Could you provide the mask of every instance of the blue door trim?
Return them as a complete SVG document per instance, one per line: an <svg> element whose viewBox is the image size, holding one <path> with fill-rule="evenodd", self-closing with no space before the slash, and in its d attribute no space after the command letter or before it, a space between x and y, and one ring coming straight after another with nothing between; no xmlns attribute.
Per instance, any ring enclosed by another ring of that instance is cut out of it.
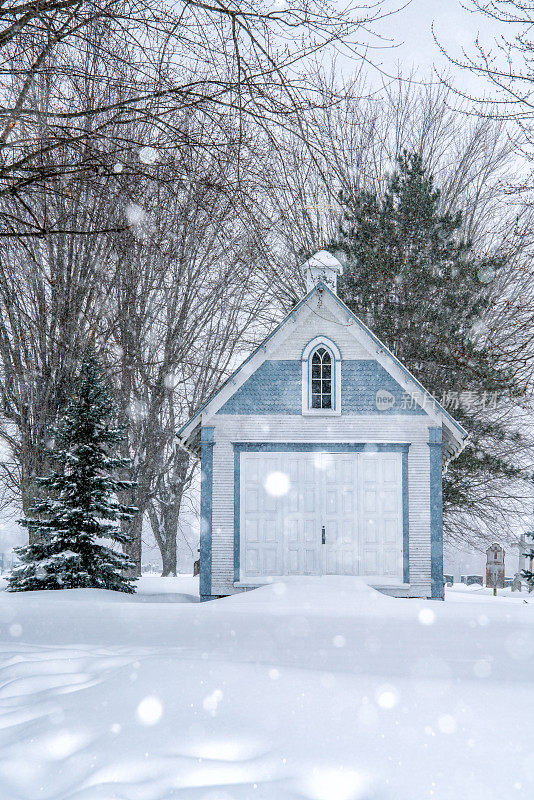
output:
<svg viewBox="0 0 534 800"><path fill-rule="evenodd" d="M201 488L200 511L200 562L199 593L201 599L210 599L212 579L212 505L213 483L213 463L214 427L201 427Z"/></svg>
<svg viewBox="0 0 534 800"><path fill-rule="evenodd" d="M308 443L243 442L233 443L234 450L245 451L290 452L328 452L332 453L339 452L408 452L411 443L335 443L337 442Z"/></svg>
<svg viewBox="0 0 534 800"><path fill-rule="evenodd" d="M443 512L442 489L442 431L441 427L429 428L430 474L430 511L431 555L431 598L444 600L443 557Z"/></svg>
<svg viewBox="0 0 534 800"><path fill-rule="evenodd" d="M233 443L234 451L234 582L240 581L240 457L241 453L248 448L244 445Z"/></svg>
<svg viewBox="0 0 534 800"><path fill-rule="evenodd" d="M402 452L402 509L403 531L403 579L404 583L409 583L409 510L408 487L408 463L409 443L276 443L254 442L233 442L234 452L234 581L240 581L240 457L242 452L325 452L336 453L359 452Z"/></svg>

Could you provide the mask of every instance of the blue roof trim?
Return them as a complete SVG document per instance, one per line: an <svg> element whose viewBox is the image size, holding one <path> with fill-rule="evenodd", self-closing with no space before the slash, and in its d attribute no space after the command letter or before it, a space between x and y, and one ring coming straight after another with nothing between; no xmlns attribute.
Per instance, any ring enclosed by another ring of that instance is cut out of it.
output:
<svg viewBox="0 0 534 800"><path fill-rule="evenodd" d="M319 285L324 284L318 284L300 300L297 304L291 311L273 330L260 344L240 365L223 383L212 395L208 398L185 424L181 426L176 435L179 437L184 429L199 416L206 407L219 393L240 371L267 343L280 329L300 308L317 289Z"/></svg>
<svg viewBox="0 0 534 800"><path fill-rule="evenodd" d="M469 433L456 421L434 397L403 365L399 360L387 347L327 285L321 282L303 297L291 311L223 383L200 407L190 419L178 430L176 435L180 437L183 431L199 416L209 403L213 401L220 392L242 369L271 339L283 326L306 302L312 295L320 289L327 292L354 320L359 326L374 342L379 348L385 352L400 369L408 379L432 401L437 409L453 424L465 441Z"/></svg>
<svg viewBox="0 0 534 800"><path fill-rule="evenodd" d="M429 398L433 401L444 416L450 421L466 439L469 433L456 421L421 383L413 376L387 347L351 310L347 305L324 284L317 284L322 286L338 304L352 316L357 323L372 339L394 362L409 379Z"/></svg>

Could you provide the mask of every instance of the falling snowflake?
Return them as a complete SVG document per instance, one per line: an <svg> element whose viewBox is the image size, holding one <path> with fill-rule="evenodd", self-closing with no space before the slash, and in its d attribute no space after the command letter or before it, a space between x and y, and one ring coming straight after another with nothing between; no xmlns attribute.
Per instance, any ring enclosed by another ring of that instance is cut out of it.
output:
<svg viewBox="0 0 534 800"><path fill-rule="evenodd" d="M496 271L494 267L488 265L484 267L479 268L477 275L480 282L484 284L489 284L495 279L496 275Z"/></svg>
<svg viewBox="0 0 534 800"><path fill-rule="evenodd" d="M140 723L148 726L156 724L160 719L163 712L163 708L161 702L156 696L151 695L144 698L139 704L136 711L136 717Z"/></svg>
<svg viewBox="0 0 534 800"><path fill-rule="evenodd" d="M418 616L418 620L421 624L426 626L431 625L435 622L436 616L433 610L429 608L422 608L419 612Z"/></svg>
<svg viewBox="0 0 534 800"><path fill-rule="evenodd" d="M159 155L157 150L153 147L149 146L145 146L139 150L139 158L142 163L146 165L154 164L157 160Z"/></svg>
<svg viewBox="0 0 534 800"><path fill-rule="evenodd" d="M399 703L399 698L397 690L392 686L384 686L379 688L376 694L376 701L380 708L387 710L393 709Z"/></svg>
<svg viewBox="0 0 534 800"><path fill-rule="evenodd" d="M274 497L279 497L288 493L290 486L289 476L283 472L275 471L268 474L265 481L264 486L265 489L268 494Z"/></svg>
<svg viewBox="0 0 534 800"><path fill-rule="evenodd" d="M204 698L203 703L203 708L214 716L217 712L219 704L223 698L223 693L220 689L216 689L209 695Z"/></svg>
<svg viewBox="0 0 534 800"><path fill-rule="evenodd" d="M146 221L147 217L145 210L139 205L134 203L130 203L126 209L126 215L128 222L129 226L135 226L143 224Z"/></svg>
<svg viewBox="0 0 534 800"><path fill-rule="evenodd" d="M138 422L145 418L146 418L148 412L146 403L142 400L132 399L127 407L127 411L128 415L132 421Z"/></svg>
<svg viewBox="0 0 534 800"><path fill-rule="evenodd" d="M171 389L175 389L179 381L179 377L176 373L172 372L165 377L164 381L166 388Z"/></svg>

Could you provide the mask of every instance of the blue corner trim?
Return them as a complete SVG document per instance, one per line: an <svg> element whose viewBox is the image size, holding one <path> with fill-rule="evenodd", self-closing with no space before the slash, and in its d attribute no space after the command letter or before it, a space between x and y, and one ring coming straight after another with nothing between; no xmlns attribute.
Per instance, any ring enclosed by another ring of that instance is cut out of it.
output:
<svg viewBox="0 0 534 800"><path fill-rule="evenodd" d="M409 508L408 485L408 463L409 443L278 443L253 442L233 442L234 452L234 581L239 581L241 577L240 572L240 457L242 452L344 452L402 452L402 487L403 551L403 582L409 583Z"/></svg>
<svg viewBox="0 0 534 800"><path fill-rule="evenodd" d="M201 430L201 443L214 443L214 437L215 427L202 427Z"/></svg>
<svg viewBox="0 0 534 800"><path fill-rule="evenodd" d="M403 582L408 584L410 579L409 558L410 554L409 541L409 485L408 462L408 448L402 452L402 507L403 529Z"/></svg>
<svg viewBox="0 0 534 800"><path fill-rule="evenodd" d="M443 511L442 488L442 433L441 428L429 428L430 472L430 523L431 545L431 598L444 600L443 557Z"/></svg>
<svg viewBox="0 0 534 800"><path fill-rule="evenodd" d="M441 427L432 427L428 429L429 431L429 443L436 444L441 444L443 440L442 429Z"/></svg>
<svg viewBox="0 0 534 800"><path fill-rule="evenodd" d="M249 449L247 445L234 443L234 535L234 581L240 581L240 456L241 452Z"/></svg>
<svg viewBox="0 0 534 800"><path fill-rule="evenodd" d="M200 512L200 565L199 592L201 597L211 596L212 570L212 504L213 482L213 462L214 428L204 427L201 431L201 489Z"/></svg>

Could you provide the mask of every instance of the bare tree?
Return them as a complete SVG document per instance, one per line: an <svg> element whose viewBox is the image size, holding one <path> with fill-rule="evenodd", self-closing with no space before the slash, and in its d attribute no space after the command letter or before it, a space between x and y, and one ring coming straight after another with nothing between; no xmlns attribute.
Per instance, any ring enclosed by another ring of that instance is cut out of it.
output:
<svg viewBox="0 0 534 800"><path fill-rule="evenodd" d="M10 449L17 468L5 475L11 487L21 494L23 512L27 514L33 498L33 478L45 470L47 440L50 426L55 422L58 411L69 398L73 377L89 336L94 329L106 281L105 262L109 241L102 237L95 241L92 237L65 238L49 237L44 240L32 238L4 244L4 256L0 261L0 396L3 423L0 427L0 436ZM76 194L63 194L61 185L47 197L47 212L60 224L70 225L74 216L81 231L90 229L100 215L107 218L107 198L95 198L94 187L78 181Z"/></svg>
<svg viewBox="0 0 534 800"><path fill-rule="evenodd" d="M301 111L314 101L304 64L321 50L343 47L364 60L366 47L356 43L358 33L393 10L382 1L370 6L349 5L335 12L322 0L266 9L262 2L181 2L172 6L156 0L123 0L21 3L11 0L0 7L0 53L3 78L0 88L0 194L13 200L11 213L1 217L0 236L42 236L51 232L84 233L76 228L55 228L34 213L32 199L37 187L42 187L59 174L80 174L91 170L111 176L114 163L142 144L116 135L117 125L136 131L131 122L151 124L150 144L169 151L186 144L208 152L233 141L240 178L240 147L244 126L253 123L275 140L273 127L299 129ZM179 124L186 110L207 122L217 120L216 138L206 141ZM47 86L39 104L34 103L35 86ZM69 159L63 157L68 145Z"/></svg>
<svg viewBox="0 0 534 800"><path fill-rule="evenodd" d="M501 231L514 230L515 210L503 201L506 197L503 187L514 171L513 148L504 125L489 119L468 119L461 109L451 108L455 93L440 83L421 83L414 75L402 76L384 85L381 91L369 94L363 77L339 87L334 84L335 77L318 74L317 81L324 101L308 112L306 127L308 138L306 150L297 139L290 137L283 142L285 153L272 177L269 195L272 215L280 233L280 246L294 252L312 249L321 237L330 239L335 236L341 208L337 201L340 190L351 191L362 189L380 193L402 150L419 153L441 187L443 211L459 207L464 210L464 235L489 248L499 240ZM316 156L312 161L307 154L310 148Z"/></svg>
<svg viewBox="0 0 534 800"><path fill-rule="evenodd" d="M190 482L193 467L187 455L176 447L175 434L178 424L201 403L230 368L249 329L256 324L258 309L270 302L267 294L253 291L253 281L262 242L261 231L243 181L236 181L236 162L231 144L225 152L217 148L209 157L193 146L172 157L161 154L150 178L140 175L124 180L114 203L128 224L128 230L113 236L107 263L106 295L100 302L100 340L105 350L122 418L128 423L127 454L133 459L136 488L131 501L141 510L130 526L133 541L129 554L140 569L142 520L148 514L162 557L165 575L176 571L176 541L182 497ZM245 149L241 142L241 170Z"/></svg>
<svg viewBox="0 0 534 800"><path fill-rule="evenodd" d="M423 84L413 76L401 77L366 98L365 83L360 80L341 89L333 87L331 76L323 77L320 83L324 95L340 98L309 111L309 125L314 161L295 139L285 140L285 157L272 172L266 213L272 214L274 246L281 253L277 265L268 269L269 280L276 280L280 288L278 302L287 311L303 291L303 278L295 267L322 242L335 242L343 209L338 200L340 189L347 193L365 189L380 195L402 149L419 153L441 190L441 205L444 212L462 210L463 217L462 234L473 242L476 255L504 257L508 267L499 274L486 276L492 287L491 305L474 332L481 344L491 342L491 349L519 384L529 387L532 373L532 274L529 257L532 250L532 210L526 207L520 208L507 191L517 165L514 145L504 120L467 116L468 106L458 108L453 90L441 83ZM484 542L495 525L514 527L521 524L527 507L530 514L530 486L523 481L489 479L488 474L471 487L476 504L471 515L448 508L445 521L447 538L462 541ZM526 420L531 412L525 399L499 398L499 406L493 413L508 433L506 440L487 443L489 450L527 470L532 470L532 440ZM469 473L460 479L470 481Z"/></svg>

